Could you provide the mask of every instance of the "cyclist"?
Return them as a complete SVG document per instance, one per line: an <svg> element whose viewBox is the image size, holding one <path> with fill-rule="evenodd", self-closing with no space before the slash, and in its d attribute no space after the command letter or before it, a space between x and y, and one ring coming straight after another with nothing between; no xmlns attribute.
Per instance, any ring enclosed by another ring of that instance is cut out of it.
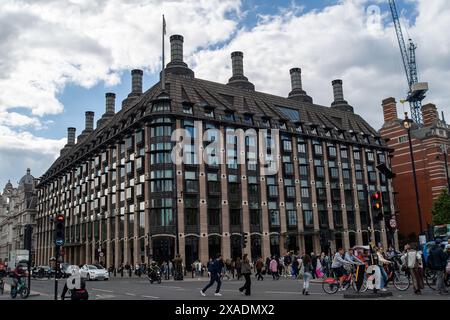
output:
<svg viewBox="0 0 450 320"><path fill-rule="evenodd" d="M344 266L346 265L350 265L354 264L344 259L344 254L345 252L343 248L339 248L334 257L333 260L331 268L335 277L339 279L339 282L340 286L339 291L343 291L342 285L345 279L345 274L346 272Z"/></svg>
<svg viewBox="0 0 450 320"><path fill-rule="evenodd" d="M25 272L23 268L19 265L18 265L11 274L12 279L13 277L13 282L12 287L17 288L19 284L23 283L22 282L22 278L25 277Z"/></svg>

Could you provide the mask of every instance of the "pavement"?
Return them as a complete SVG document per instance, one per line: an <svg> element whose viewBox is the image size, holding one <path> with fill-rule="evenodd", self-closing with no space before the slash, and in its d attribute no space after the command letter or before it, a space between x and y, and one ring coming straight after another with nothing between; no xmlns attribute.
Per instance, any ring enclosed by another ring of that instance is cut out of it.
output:
<svg viewBox="0 0 450 320"><path fill-rule="evenodd" d="M267 276L263 281L257 281L252 275L252 296L242 296L238 290L243 284L243 280L223 280L221 289L222 297L214 297L215 285L206 292L206 297L201 296L200 291L208 282L208 278L197 278L185 277L183 281L163 280L161 284L150 284L146 277L125 277L113 277L106 281L87 281L86 286L91 300L217 300L238 300L242 301L253 300L344 300L344 293L353 293L352 288L345 292L339 292L333 295L329 295L323 292L320 280L315 280L311 283L310 296L302 296L302 281L282 278L275 280ZM438 295L436 291L426 288L421 296L414 295L412 288L404 292L397 291L391 284L389 291L393 293L391 297L376 298L376 300L439 300L450 301L450 296ZM27 300L53 300L54 294L54 280L43 279L31 281L31 295ZM58 280L58 294L61 294L65 280ZM8 291L2 296L0 296L0 300L6 300L10 299Z"/></svg>

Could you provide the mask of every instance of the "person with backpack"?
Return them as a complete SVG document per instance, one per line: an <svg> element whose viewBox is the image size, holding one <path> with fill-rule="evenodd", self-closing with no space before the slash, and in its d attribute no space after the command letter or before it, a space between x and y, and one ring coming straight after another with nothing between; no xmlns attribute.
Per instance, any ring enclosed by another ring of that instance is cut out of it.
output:
<svg viewBox="0 0 450 320"><path fill-rule="evenodd" d="M411 275L414 289L414 293L421 296L421 290L424 289L423 268L422 261L422 257L420 253L408 244L405 247L405 254L401 256L402 265L406 267Z"/></svg>
<svg viewBox="0 0 450 320"><path fill-rule="evenodd" d="M447 290L444 282L444 278L446 269L448 256L441 247L440 245L442 241L439 239L435 240L436 245L431 248L430 249L428 260L429 268L436 273L437 287L439 294L444 295L448 294L448 290Z"/></svg>

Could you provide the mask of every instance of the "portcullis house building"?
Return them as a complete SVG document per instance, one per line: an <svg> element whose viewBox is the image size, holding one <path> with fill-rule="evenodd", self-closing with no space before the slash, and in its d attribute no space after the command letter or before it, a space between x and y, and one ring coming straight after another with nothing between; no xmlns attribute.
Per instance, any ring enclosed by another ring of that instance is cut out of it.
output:
<svg viewBox="0 0 450 320"><path fill-rule="evenodd" d="M233 258L248 253L252 259L282 254L290 250L305 252L319 252L369 243L371 231L377 242L385 245L395 240L395 233L388 230L385 221L372 221L369 193L378 190L382 192L386 220L394 214L392 183L375 168L384 162L389 167L389 150L376 131L360 117L344 99L342 81L333 81L334 102L329 107L316 105L303 89L300 68L290 70L292 89L286 98L259 92L244 74L242 52L231 53L233 75L226 85L199 79L183 60L183 36L171 36L171 61L165 68L164 85L159 83L142 93L142 70L132 70L132 90L119 112L115 112L115 94L106 93L106 111L94 126L94 113L86 112L86 127L75 143L75 128L68 128L68 142L60 156L39 180L37 264L45 264L55 254L52 217L61 212L66 218L64 260L76 264L100 261L108 267L128 262L132 264L148 261L149 256L158 261L172 258L179 252L187 267L198 257L203 263L220 252L226 258ZM275 175L263 175L261 163L229 161L206 163L198 160L211 141L221 142L213 153L231 158L255 156L254 146L258 146L257 154L266 153L262 141L269 141L279 149L279 154L271 159L279 165ZM172 138L175 129L184 129L193 136L202 138L202 143L183 146L183 163L173 162L172 151L179 140ZM238 129L270 132L264 139L245 136L245 147L238 151L226 131Z"/></svg>

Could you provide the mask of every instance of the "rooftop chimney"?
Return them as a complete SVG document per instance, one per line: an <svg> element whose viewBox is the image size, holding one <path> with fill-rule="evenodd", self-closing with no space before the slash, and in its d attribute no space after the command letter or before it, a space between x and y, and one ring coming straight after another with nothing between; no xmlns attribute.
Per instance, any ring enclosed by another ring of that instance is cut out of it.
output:
<svg viewBox="0 0 450 320"><path fill-rule="evenodd" d="M289 93L289 97L287 98L299 101L308 102L312 103L313 101L311 97L307 95L305 91L302 88L302 83L301 72L302 72L300 68L294 68L290 70L292 91Z"/></svg>
<svg viewBox="0 0 450 320"><path fill-rule="evenodd" d="M228 85L245 89L253 91L255 90L255 86L250 82L249 82L247 77L244 76L243 57L243 53L238 51L239 52L235 52L231 53L232 65L232 72L233 76L229 79Z"/></svg>
<svg viewBox="0 0 450 320"><path fill-rule="evenodd" d="M347 101L344 100L343 87L343 81L339 79L332 81L333 91L334 97L334 101L331 106L342 111L350 112L354 113L353 107L350 106Z"/></svg>
<svg viewBox="0 0 450 320"><path fill-rule="evenodd" d="M67 146L71 146L75 145L75 138L76 128L70 127L67 129L68 133L68 139L66 147Z"/></svg>
<svg viewBox="0 0 450 320"><path fill-rule="evenodd" d="M116 95L113 93L107 93L105 94L106 108L105 115L110 116L114 115L115 113L115 101Z"/></svg>
<svg viewBox="0 0 450 320"><path fill-rule="evenodd" d="M179 75L186 75L190 77L194 77L194 73L183 60L183 46L184 40L183 36L179 35L173 35L170 37L171 53L171 62L168 63L166 69L166 73L178 74Z"/></svg>
<svg viewBox="0 0 450 320"><path fill-rule="evenodd" d="M138 69L135 69L131 71L132 81L132 93L135 94L142 94L143 75L143 71Z"/></svg>
<svg viewBox="0 0 450 320"><path fill-rule="evenodd" d="M396 99L391 97L383 100L382 103L383 112L384 116L384 124L389 123L397 120L398 119L396 103Z"/></svg>
<svg viewBox="0 0 450 320"><path fill-rule="evenodd" d="M430 104L423 105L421 110L423 116L424 126L430 126L435 124L438 122L439 118L438 112L436 107L434 104L428 103Z"/></svg>
<svg viewBox="0 0 450 320"><path fill-rule="evenodd" d="M85 131L88 132L93 131L94 129L94 112L90 111L86 111L88 112L85 112Z"/></svg>

